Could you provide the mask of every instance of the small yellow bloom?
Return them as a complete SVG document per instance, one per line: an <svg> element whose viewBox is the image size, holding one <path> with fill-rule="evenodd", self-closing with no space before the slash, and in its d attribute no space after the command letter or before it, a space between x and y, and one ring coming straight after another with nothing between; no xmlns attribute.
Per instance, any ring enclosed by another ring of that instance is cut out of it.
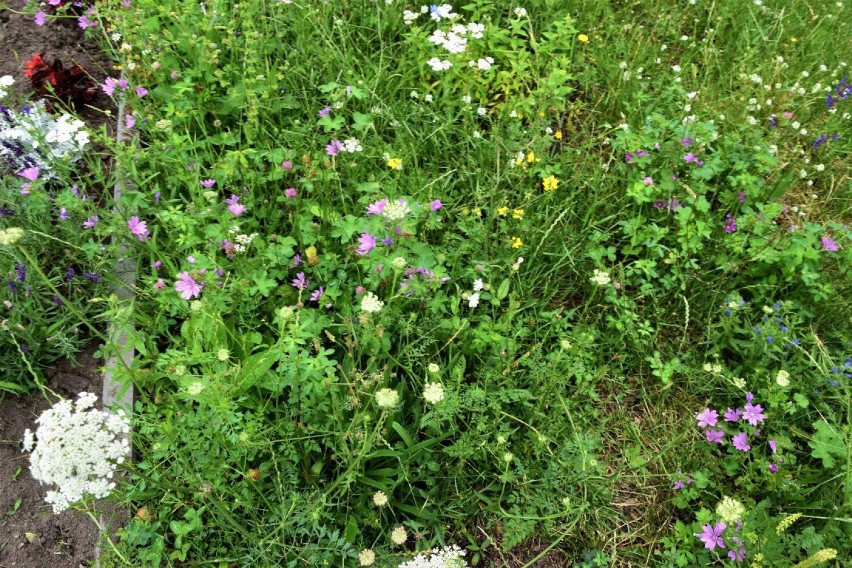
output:
<svg viewBox="0 0 852 568"><path fill-rule="evenodd" d="M520 248L523 244L523 242L521 238L517 237L511 237L511 247L515 249L516 249Z"/></svg>
<svg viewBox="0 0 852 568"><path fill-rule="evenodd" d="M400 170L402 169L402 160L399 158L390 158L387 162L387 166L393 169Z"/></svg>
<svg viewBox="0 0 852 568"><path fill-rule="evenodd" d="M474 216L479 217L483 216L482 215L482 212L480 208L476 208L471 211L471 212Z"/></svg>
<svg viewBox="0 0 852 568"><path fill-rule="evenodd" d="M524 215L524 209L514 209L512 213L512 218L518 220L522 220Z"/></svg>
<svg viewBox="0 0 852 568"><path fill-rule="evenodd" d="M555 190L558 186L559 180L555 176L551 175L542 179L543 187L544 191L551 191Z"/></svg>
<svg viewBox="0 0 852 568"><path fill-rule="evenodd" d="M560 140L563 138L563 134L562 134L561 130L557 130L554 134L555 139Z"/></svg>
<svg viewBox="0 0 852 568"><path fill-rule="evenodd" d="M504 217L507 215L508 211L508 207L507 206L503 206L497 209L497 214L500 216Z"/></svg>
<svg viewBox="0 0 852 568"><path fill-rule="evenodd" d="M526 158L527 163L532 163L536 161L536 157L534 151L531 151L527 153Z"/></svg>
<svg viewBox="0 0 852 568"><path fill-rule="evenodd" d="M579 34L577 37L578 41L579 41L583 43L588 43L589 39L589 37L585 34Z"/></svg>
<svg viewBox="0 0 852 568"><path fill-rule="evenodd" d="M546 114L542 111L539 112L539 117L544 117L545 115Z"/></svg>
<svg viewBox="0 0 852 568"><path fill-rule="evenodd" d="M796 37L792 37L791 40L791 42L795 43L797 42L797 38Z"/></svg>

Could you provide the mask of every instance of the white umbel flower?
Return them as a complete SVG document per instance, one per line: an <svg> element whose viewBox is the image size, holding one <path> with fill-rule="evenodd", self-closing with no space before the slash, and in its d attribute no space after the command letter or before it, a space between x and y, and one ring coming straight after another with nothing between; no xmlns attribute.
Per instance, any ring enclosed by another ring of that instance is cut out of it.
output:
<svg viewBox="0 0 852 568"><path fill-rule="evenodd" d="M432 383L430 382L425 385L423 393L423 396L426 401L431 404L436 404L445 398L444 390L442 384L436 382Z"/></svg>
<svg viewBox="0 0 852 568"><path fill-rule="evenodd" d="M611 282L611 278L609 273L598 269L594 269L593 275L590 279L592 282L600 286L606 286Z"/></svg>
<svg viewBox="0 0 852 568"><path fill-rule="evenodd" d="M36 421L39 425L35 433L36 443L30 458L30 467L33 477L40 482L58 486L57 490L48 491L45 498L46 502L52 505L54 513L60 513L87 495L99 498L107 497L116 484L112 480L118 464L122 463L130 450L127 435L129 431L129 421L122 410L114 413L93 408L97 398L94 394L82 392L77 401L63 400L44 412ZM25 446L32 449L33 435L28 429L24 434Z"/></svg>
<svg viewBox="0 0 852 568"><path fill-rule="evenodd" d="M399 401L399 395L397 391L389 388L383 388L376 392L375 399L378 406L385 409L392 408L398 405Z"/></svg>
<svg viewBox="0 0 852 568"><path fill-rule="evenodd" d="M466 568L468 565L464 559L465 551L454 545L441 549L437 548L427 553L417 555L412 560L399 564L398 568Z"/></svg>
<svg viewBox="0 0 852 568"><path fill-rule="evenodd" d="M367 292L362 299L360 307L362 311L370 313L376 313L380 311L384 305L383 301L379 300L377 296L371 292Z"/></svg>

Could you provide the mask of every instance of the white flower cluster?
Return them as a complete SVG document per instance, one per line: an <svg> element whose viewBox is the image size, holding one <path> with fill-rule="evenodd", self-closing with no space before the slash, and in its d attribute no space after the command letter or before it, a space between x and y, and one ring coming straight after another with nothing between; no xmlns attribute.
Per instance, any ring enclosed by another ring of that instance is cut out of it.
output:
<svg viewBox="0 0 852 568"><path fill-rule="evenodd" d="M238 253L243 253L246 251L246 247L250 245L253 240L258 237L258 233L244 234L240 233L240 227L235 225L229 229L229 234L234 236L235 243L234 244L234 251Z"/></svg>
<svg viewBox="0 0 852 568"><path fill-rule="evenodd" d="M364 296L361 301L360 307L362 311L369 313L376 313L380 311L384 305L383 301L379 300L377 296L371 292L367 292Z"/></svg>
<svg viewBox="0 0 852 568"><path fill-rule="evenodd" d="M359 140L355 138L350 138L343 141L343 150L346 152L351 153L360 152L364 150Z"/></svg>
<svg viewBox="0 0 852 568"><path fill-rule="evenodd" d="M441 549L435 549L431 551L431 555L423 554L415 556L412 560L399 564L397 568L466 568L468 565L464 559L465 551L454 545Z"/></svg>
<svg viewBox="0 0 852 568"><path fill-rule="evenodd" d="M611 282L611 278L609 273L598 269L594 269L592 278L590 278L591 282L600 286L606 286Z"/></svg>
<svg viewBox="0 0 852 568"><path fill-rule="evenodd" d="M130 450L128 439L129 421L122 410L114 413L93 408L98 398L94 394L81 392L76 402L62 400L46 411L35 421L39 424L34 436L29 429L24 433L24 450L31 451L30 466L33 477L42 483L57 485L59 489L47 491L45 501L52 505L54 513L58 514L88 494L98 498L105 498L116 485L112 480L117 464L122 463Z"/></svg>
<svg viewBox="0 0 852 568"><path fill-rule="evenodd" d="M15 82L13 77L9 75L4 76L0 77L0 98L5 98L8 94L7 89L12 86Z"/></svg>
<svg viewBox="0 0 852 568"><path fill-rule="evenodd" d="M89 145L89 134L84 128L83 122L64 113L56 120L45 108L44 101L39 101L19 112L0 105L0 155L15 171L35 167L39 168L42 179L53 177L50 165L54 160L76 161L81 157L82 151Z"/></svg>
<svg viewBox="0 0 852 568"><path fill-rule="evenodd" d="M411 213L411 209L408 205L406 200L400 199L394 201L389 200L382 211L382 215L388 222L395 223L404 220L407 215Z"/></svg>
<svg viewBox="0 0 852 568"><path fill-rule="evenodd" d="M467 63L469 67L476 67L480 70L485 71L490 70L494 62L494 58L490 57L480 58L476 61L471 60Z"/></svg>

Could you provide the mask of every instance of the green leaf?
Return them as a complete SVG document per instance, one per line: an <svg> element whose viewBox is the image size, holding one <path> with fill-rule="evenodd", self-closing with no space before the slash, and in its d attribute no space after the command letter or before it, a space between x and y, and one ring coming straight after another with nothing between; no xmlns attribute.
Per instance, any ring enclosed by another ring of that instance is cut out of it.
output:
<svg viewBox="0 0 852 568"><path fill-rule="evenodd" d="M503 300L508 294L509 289L510 285L510 280L507 278L502 281L498 289L496 296L498 300Z"/></svg>
<svg viewBox="0 0 852 568"><path fill-rule="evenodd" d="M821 459L823 467L827 469L832 468L835 464L834 458L844 458L847 453L847 443L840 435L838 431L830 425L824 420L813 423L815 431L813 438L807 443L812 449L811 455L815 458Z"/></svg>

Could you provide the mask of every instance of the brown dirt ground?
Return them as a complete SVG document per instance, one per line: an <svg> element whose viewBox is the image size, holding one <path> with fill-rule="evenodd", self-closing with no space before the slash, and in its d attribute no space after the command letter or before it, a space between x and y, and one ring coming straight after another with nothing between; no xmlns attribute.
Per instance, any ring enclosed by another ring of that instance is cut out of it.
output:
<svg viewBox="0 0 852 568"><path fill-rule="evenodd" d="M21 452L21 441L25 428L35 429L34 419L51 404L38 393L26 397L7 396L0 401L0 568L75 568L92 565L99 534L97 527L88 517L71 510L55 516L43 499L46 489L29 474L27 456ZM102 389L102 378L98 370L100 363L92 355L93 349L80 353L76 369L69 361L63 361L47 373L49 389L67 398L74 398L81 391L93 392L99 395Z"/></svg>
<svg viewBox="0 0 852 568"><path fill-rule="evenodd" d="M21 10L24 4L22 0L10 0L4 3L11 8L0 7L0 76L12 75L16 82L9 96L22 99L30 94L29 81L24 74L25 64L34 54L46 52L45 58L51 62L57 56L65 64L78 63L99 85L111 72L112 63L103 54L94 40L85 38L75 19L50 20L42 27L34 25L32 16L14 12ZM97 129L104 123L109 129L114 121L101 109L110 109L114 117L115 110L109 98L101 92L90 105L76 110L80 117L90 128Z"/></svg>

